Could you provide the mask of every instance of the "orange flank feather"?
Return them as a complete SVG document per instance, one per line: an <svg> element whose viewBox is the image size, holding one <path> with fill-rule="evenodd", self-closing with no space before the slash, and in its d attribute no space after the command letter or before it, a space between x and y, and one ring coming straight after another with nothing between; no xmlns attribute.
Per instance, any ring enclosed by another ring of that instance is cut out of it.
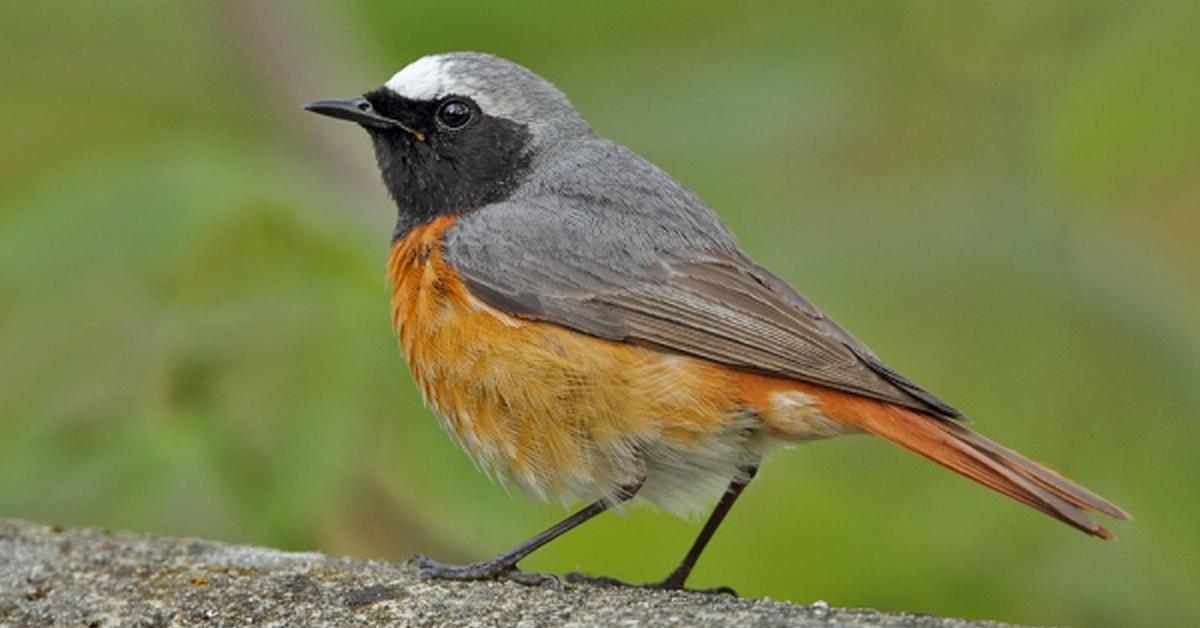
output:
<svg viewBox="0 0 1200 628"><path fill-rule="evenodd" d="M446 427L477 462L504 475L539 497L603 498L640 477L647 479L640 495L671 509L688 504L689 493L718 492L748 465L754 464L774 441L800 441L864 432L881 437L1096 537L1111 539L1112 534L1086 516L1089 510L1128 520L1123 510L1052 471L957 424L884 402L805 382L751 373L697 358L589 336L555 324L521 319L501 312L474 297L443 257L442 238L456 218L444 215L412 231L394 246L389 261L394 326L417 384Z"/></svg>
<svg viewBox="0 0 1200 628"><path fill-rule="evenodd" d="M739 432L758 423L742 406L733 383L734 374L716 364L589 336L553 324L522 320L496 310L473 297L443 257L440 240L455 218L443 216L411 232L394 246L389 262L389 275L395 286L392 301L393 321L413 376L427 401L462 446L479 464L499 471L539 497L605 497L645 473L643 457L680 470L718 455L732 458L709 485L719 491L737 471L735 456L752 454ZM641 494L654 500L656 490L671 492L679 487L656 486L648 480ZM673 495L662 495L656 502L672 508Z"/></svg>

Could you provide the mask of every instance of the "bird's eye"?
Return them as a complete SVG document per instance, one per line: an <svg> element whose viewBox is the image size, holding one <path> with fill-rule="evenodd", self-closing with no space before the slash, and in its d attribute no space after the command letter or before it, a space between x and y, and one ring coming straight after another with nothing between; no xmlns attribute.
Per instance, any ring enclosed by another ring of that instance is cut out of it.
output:
<svg viewBox="0 0 1200 628"><path fill-rule="evenodd" d="M472 118L472 108L466 101L454 99L456 100L449 100L442 104L437 113L438 122L450 129L459 129L466 125Z"/></svg>

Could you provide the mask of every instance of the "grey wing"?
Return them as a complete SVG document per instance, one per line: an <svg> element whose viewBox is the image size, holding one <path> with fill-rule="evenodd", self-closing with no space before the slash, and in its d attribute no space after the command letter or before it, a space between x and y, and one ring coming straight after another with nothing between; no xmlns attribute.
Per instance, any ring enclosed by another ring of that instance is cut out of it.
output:
<svg viewBox="0 0 1200 628"><path fill-rule="evenodd" d="M669 208L655 213L594 194L559 194L508 201L462 217L446 236L447 257L475 296L491 306L518 317L551 322L594 336L646 345L757 372L807 381L898 404L950 420L964 418L958 411L883 364L866 346L840 327L780 279L744 256L712 210L668 178L678 188L644 187L641 201Z"/></svg>

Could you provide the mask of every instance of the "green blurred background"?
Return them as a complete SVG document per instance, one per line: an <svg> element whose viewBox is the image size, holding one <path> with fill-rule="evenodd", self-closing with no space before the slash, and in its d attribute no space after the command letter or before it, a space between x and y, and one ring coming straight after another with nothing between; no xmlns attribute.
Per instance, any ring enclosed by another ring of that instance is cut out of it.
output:
<svg viewBox="0 0 1200 628"><path fill-rule="evenodd" d="M693 586L729 584L752 596L1078 626L1187 625L1200 621L1200 455L1200 245L1200 4L1194 2L824 3L642 3L172 2L0 2L0 401L0 515L402 560L416 550L444 559L481 559L558 519L564 512L488 483L422 408L389 328L384 263L393 210L378 183L365 133L302 113L304 99L361 94L422 53L480 49L521 61L561 86L598 131L633 148L693 187L726 218L750 254L792 282L898 368L968 412L987 435L1058 467L1136 514L1111 545L1086 537L882 442L854 437L775 453L722 529L694 576ZM587 570L641 581L663 576L685 550L698 526L643 507L590 523L526 561L530 570Z"/></svg>

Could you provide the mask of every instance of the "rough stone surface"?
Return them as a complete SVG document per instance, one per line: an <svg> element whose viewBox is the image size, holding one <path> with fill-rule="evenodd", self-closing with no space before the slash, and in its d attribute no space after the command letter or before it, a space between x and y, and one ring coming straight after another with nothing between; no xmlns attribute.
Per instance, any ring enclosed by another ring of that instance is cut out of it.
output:
<svg viewBox="0 0 1200 628"><path fill-rule="evenodd" d="M522 626L900 626L927 627L1001 626L928 616L833 608L823 604L803 606L767 600L736 599L730 596L580 585L530 587L508 582L458 583L420 580L411 566L350 560L313 553L292 553L192 539L175 539L89 529L66 529L17 521L0 521L0 626L370 626L389 625Z"/></svg>

